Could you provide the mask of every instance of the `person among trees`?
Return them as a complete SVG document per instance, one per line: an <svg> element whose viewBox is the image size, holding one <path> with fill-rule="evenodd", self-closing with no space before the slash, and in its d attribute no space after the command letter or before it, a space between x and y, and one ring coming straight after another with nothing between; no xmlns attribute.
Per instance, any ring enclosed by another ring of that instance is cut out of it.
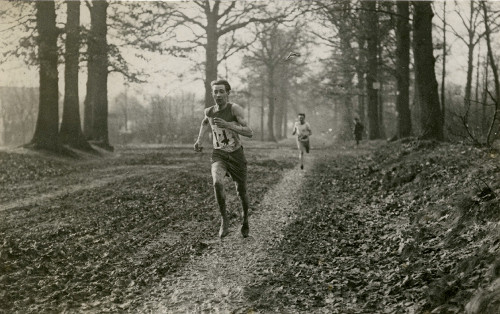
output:
<svg viewBox="0 0 500 314"><path fill-rule="evenodd" d="M292 135L297 134L297 145L299 152L300 168L304 170L304 152L309 154L310 147L309 136L313 134L309 123L305 121L305 113L299 113L298 116L299 121L295 122L293 129Z"/></svg>
<svg viewBox="0 0 500 314"><path fill-rule="evenodd" d="M354 118L354 136L356 141L356 145L359 145L359 143L362 139L362 136L364 128L363 124L360 121L358 117Z"/></svg>
<svg viewBox="0 0 500 314"><path fill-rule="evenodd" d="M245 120L243 107L228 101L231 87L227 80L219 80L211 81L212 96L216 104L204 110L205 115L201 124L199 134L194 146L195 152L202 152L202 147L201 142L204 137L211 128L213 144L211 171L213 180L214 191L221 215L221 224L219 232L221 239L229 234L229 221L228 213L226 209L225 192L223 182L225 176L230 176L235 183L236 189L242 205L242 223L241 232L243 237L248 237L249 233L248 211L249 207L249 202L247 194L247 163L239 135L252 138L253 132Z"/></svg>

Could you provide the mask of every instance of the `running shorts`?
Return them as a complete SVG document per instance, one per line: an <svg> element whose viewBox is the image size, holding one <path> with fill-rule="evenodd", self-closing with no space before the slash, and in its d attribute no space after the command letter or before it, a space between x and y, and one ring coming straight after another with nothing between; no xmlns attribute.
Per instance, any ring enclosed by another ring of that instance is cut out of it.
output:
<svg viewBox="0 0 500 314"><path fill-rule="evenodd" d="M226 152L222 150L218 149L214 149L212 153L212 163L217 162L223 163L226 168L226 170L234 181L239 182L246 182L247 174L247 162L243 150L242 146L233 152Z"/></svg>
<svg viewBox="0 0 500 314"><path fill-rule="evenodd" d="M310 148L310 144L309 140L297 140L298 149L307 153L309 153Z"/></svg>

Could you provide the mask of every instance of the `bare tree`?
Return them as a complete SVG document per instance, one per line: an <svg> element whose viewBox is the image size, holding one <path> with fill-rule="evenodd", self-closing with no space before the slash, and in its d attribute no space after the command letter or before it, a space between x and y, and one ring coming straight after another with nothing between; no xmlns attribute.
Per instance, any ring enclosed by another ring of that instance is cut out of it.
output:
<svg viewBox="0 0 500 314"><path fill-rule="evenodd" d="M398 138L404 138L411 135L411 114L409 104L410 63L410 39L409 16L409 2L399 1L397 3L397 14L398 12L396 31L396 43L397 47L396 52L396 62L397 96L397 103L396 107L398 114L397 134Z"/></svg>
<svg viewBox="0 0 500 314"><path fill-rule="evenodd" d="M378 37L378 17L376 12L377 6L377 1L367 1L362 3L362 5L366 11L365 35L367 40L367 57L368 71L366 77L366 85L368 96L368 133L369 139L376 139L380 138L378 91L380 85L377 81L378 73L378 49L377 49L379 40Z"/></svg>
<svg viewBox="0 0 500 314"><path fill-rule="evenodd" d="M108 150L113 150L113 147L109 144L108 131L108 103L107 94L108 72L108 45L106 37L107 33L107 13L108 1L95 1L86 3L90 11L91 23L91 28L87 39L88 45L88 69L87 92L84 104L84 133L86 137L92 143Z"/></svg>
<svg viewBox="0 0 500 314"><path fill-rule="evenodd" d="M456 30L455 26L453 24L449 24L450 28L455 36L461 40L466 45L468 50L467 57L468 62L467 65L467 76L465 90L465 102L470 102L471 98L472 82L472 78L474 63L474 49L484 35L484 31L481 30L482 21L480 19L481 13L481 9L478 1L472 0L469 3L469 13L466 17L462 12L462 10L457 8L455 11L461 21L467 32L466 36L463 36L461 32ZM455 6L457 6L457 1L455 0Z"/></svg>
<svg viewBox="0 0 500 314"><path fill-rule="evenodd" d="M443 140L443 125L441 108L439 103L438 86L435 71L435 59L433 53L432 26L432 18L434 14L432 10L431 1L413 1L414 12L413 27L414 51L416 82L418 89L418 98L421 110L422 139Z"/></svg>
<svg viewBox="0 0 500 314"><path fill-rule="evenodd" d="M275 130L275 114L277 95L277 91L279 78L283 75L283 68L289 62L293 62L290 53L296 51L300 34L298 28L288 32L281 30L278 23L274 23L270 28L261 28L257 30L258 45L246 58L246 62L251 65L261 67L265 70L267 98L268 102L267 140L272 141L276 141Z"/></svg>
<svg viewBox="0 0 500 314"><path fill-rule="evenodd" d="M39 106L38 116L35 131L32 140L27 146L35 148L46 149L59 152L62 147L60 144L58 133L59 129L58 108L58 78L57 63L58 59L57 46L57 40L59 32L56 26L56 18L55 5L54 1L36 1L36 25L38 33L38 41L39 53L38 53L40 81Z"/></svg>
<svg viewBox="0 0 500 314"><path fill-rule="evenodd" d="M443 2L443 37L442 60L442 68L441 91L441 98L442 118L442 122L444 126L445 120L445 116L446 112L445 101L446 98L445 93L445 88L446 68L447 46L446 33L447 35L447 29L446 14L447 16L446 7L446 2L447 1Z"/></svg>
<svg viewBox="0 0 500 314"><path fill-rule="evenodd" d="M216 79L218 75L218 67L221 62L238 52L248 47L251 42L246 42L239 41L236 35L237 31L250 25L256 23L268 23L282 19L287 15L283 14L277 14L273 16L269 16L266 12L271 6L270 5L252 1L242 1L199 0L190 2L190 5L194 4L198 9L196 15L189 15L181 9L172 15L178 19L177 24L185 27L193 33L193 39L183 41L192 48L203 47L205 54L204 74L205 94L205 106L209 107L212 103L210 82ZM224 52L219 50L219 40L225 36L231 36Z"/></svg>
<svg viewBox="0 0 500 314"><path fill-rule="evenodd" d="M358 96L358 115L364 120L364 97L366 65L366 50L363 46L367 39L362 18L366 12L361 10L350 2L335 2L327 3L320 1L316 1L319 10L315 11L324 19L324 23L330 30L328 34L313 33L333 48L332 59L331 81L335 82L333 88L330 92L339 99L339 103L335 102L335 111L337 114L337 124L340 138L346 139L351 137L351 124L354 106L353 101L353 96ZM355 73L357 76L357 87L354 86L354 79ZM359 11L359 16L355 13Z"/></svg>
<svg viewBox="0 0 500 314"><path fill-rule="evenodd" d="M60 131L60 136L62 144L68 144L75 148L87 150L91 150L91 147L86 140L81 129L81 124L79 106L78 74L79 70L80 26L80 1L67 1L67 14L65 52L65 87L63 109L63 113Z"/></svg>
<svg viewBox="0 0 500 314"><path fill-rule="evenodd" d="M491 146L496 139L496 135L498 132L498 128L499 128L497 119L499 115L500 89L500 81L499 77L497 64L494 57L491 42L491 28L489 18L488 6L485 2L481 2L483 13L485 29L486 40L488 52L489 63L494 77L495 97L488 91L488 95L489 94L494 103L494 111L488 131L486 142L487 146Z"/></svg>

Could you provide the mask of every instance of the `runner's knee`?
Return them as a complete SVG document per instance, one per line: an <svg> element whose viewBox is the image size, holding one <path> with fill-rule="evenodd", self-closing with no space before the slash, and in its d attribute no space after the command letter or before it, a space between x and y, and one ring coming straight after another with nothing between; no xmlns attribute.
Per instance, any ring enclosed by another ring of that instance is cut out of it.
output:
<svg viewBox="0 0 500 314"><path fill-rule="evenodd" d="M219 181L214 179L213 186L216 191L220 191L223 190L224 187L222 181Z"/></svg>
<svg viewBox="0 0 500 314"><path fill-rule="evenodd" d="M211 173L212 171L213 184L215 188L216 184L222 184L225 176L226 172L225 168L221 165L217 163L213 163L212 166Z"/></svg>

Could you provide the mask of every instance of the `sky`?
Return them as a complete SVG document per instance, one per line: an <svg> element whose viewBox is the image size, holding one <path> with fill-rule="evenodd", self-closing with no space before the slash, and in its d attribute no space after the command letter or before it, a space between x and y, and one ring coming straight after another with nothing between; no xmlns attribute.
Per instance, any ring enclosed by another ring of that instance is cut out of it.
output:
<svg viewBox="0 0 500 314"><path fill-rule="evenodd" d="M150 75L147 83L139 85L133 84L129 86L130 92L145 95L158 94L162 96L173 95L183 92L193 92L201 98L204 96L203 83L200 79L203 73L191 74L190 70L193 65L188 60L165 55L150 55L147 60L134 57L134 51L126 51L124 55L137 69L141 69ZM34 67L28 67L20 60L10 60L0 65L0 86L38 86L38 69ZM448 32L448 42L452 45L448 56L447 69L448 74L447 81L460 85L465 85L465 69L467 64L466 55L466 46ZM108 88L110 104L115 96L126 88L122 76L111 72L109 79L109 84ZM220 76L226 76L226 68L230 77L234 77L239 70L242 55L238 55L221 64L219 71ZM447 21L459 31L465 30L458 16L454 12L454 2L449 1L447 7ZM85 94L85 84L86 77L85 73L80 73L80 93L82 100ZM324 55L328 52L325 47L315 49L317 55L312 57L312 61L317 60L320 55ZM458 1L458 9L464 12L468 9L468 2ZM443 2L435 2L436 14L441 16ZM64 90L63 79L64 67L60 66L60 91ZM89 20L87 10L82 6L82 23ZM5 29L9 25L2 19L0 23L0 30ZM0 0L0 9L8 5L4 0ZM440 24L439 19L435 16L433 22ZM437 74L439 70L441 65L437 63ZM485 44L480 48L485 51ZM180 33L179 37L188 35ZM198 58L203 59L203 53ZM232 86L238 86L238 82Z"/></svg>

